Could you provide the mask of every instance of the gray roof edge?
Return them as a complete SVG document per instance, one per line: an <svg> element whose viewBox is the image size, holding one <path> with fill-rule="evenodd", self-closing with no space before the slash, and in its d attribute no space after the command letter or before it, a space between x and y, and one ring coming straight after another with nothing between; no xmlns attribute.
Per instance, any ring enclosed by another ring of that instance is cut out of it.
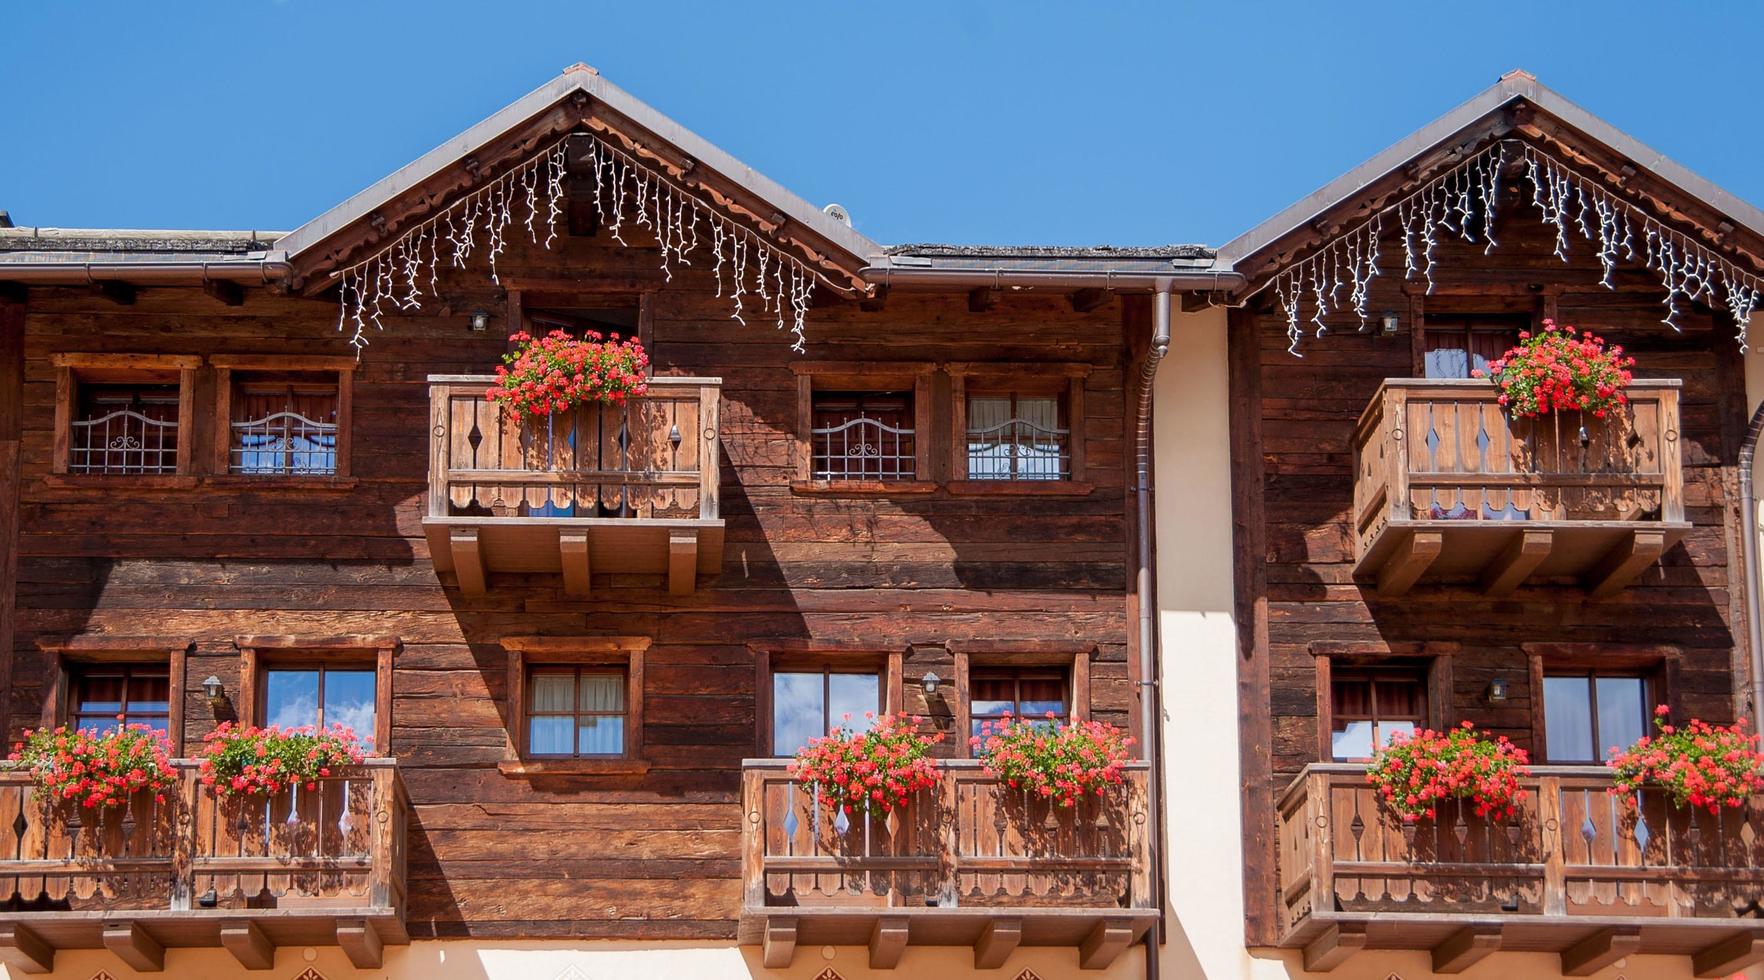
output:
<svg viewBox="0 0 1764 980"><path fill-rule="evenodd" d="M1757 234L1764 237L1764 212L1698 175L1522 72L1512 72L1481 92L1337 178L1218 248L1220 263L1235 264L1275 242L1421 154L1449 140L1480 119L1514 101L1524 99L1632 161L1649 172Z"/></svg>
<svg viewBox="0 0 1764 980"><path fill-rule="evenodd" d="M294 258L518 125L579 90L600 100L704 166L718 172L774 206L780 212L860 260L881 252L880 246L635 97L589 69L566 71L289 233L276 243Z"/></svg>

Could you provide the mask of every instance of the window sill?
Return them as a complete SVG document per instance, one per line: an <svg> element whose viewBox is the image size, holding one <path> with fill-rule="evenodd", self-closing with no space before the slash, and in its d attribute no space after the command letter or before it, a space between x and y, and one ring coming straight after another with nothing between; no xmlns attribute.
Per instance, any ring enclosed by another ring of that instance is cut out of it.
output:
<svg viewBox="0 0 1764 980"><path fill-rule="evenodd" d="M830 481L798 480L789 484L793 493L807 495L860 496L924 495L935 492L938 486L934 481L861 481L839 480Z"/></svg>
<svg viewBox="0 0 1764 980"><path fill-rule="evenodd" d="M1095 488L1092 483L1066 480L957 480L947 483L947 489L952 495L1038 496L1089 496Z"/></svg>
<svg viewBox="0 0 1764 980"><path fill-rule="evenodd" d="M629 775L641 775L650 771L651 765L646 759L574 759L501 761L497 768L505 777L528 779L556 776Z"/></svg>
<svg viewBox="0 0 1764 980"><path fill-rule="evenodd" d="M227 474L208 477L204 481L205 486L224 491L278 490L317 491L346 491L356 488L358 481L355 477L331 475L320 476Z"/></svg>
<svg viewBox="0 0 1764 980"><path fill-rule="evenodd" d="M54 489L129 490L161 491L194 489L198 484L199 478L192 475L130 474L49 474L43 478L45 486Z"/></svg>

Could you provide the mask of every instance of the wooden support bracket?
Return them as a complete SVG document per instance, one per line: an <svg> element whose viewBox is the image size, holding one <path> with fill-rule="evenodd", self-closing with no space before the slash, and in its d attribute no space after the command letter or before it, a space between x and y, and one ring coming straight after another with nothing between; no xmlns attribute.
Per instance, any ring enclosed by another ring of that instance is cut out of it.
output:
<svg viewBox="0 0 1764 980"><path fill-rule="evenodd" d="M240 307L244 301L244 290L240 284L232 281L216 280L203 283L204 293L227 307Z"/></svg>
<svg viewBox="0 0 1764 980"><path fill-rule="evenodd" d="M165 947L147 932L139 922L106 922L102 930L103 945L131 968L140 972L160 972L164 970Z"/></svg>
<svg viewBox="0 0 1764 980"><path fill-rule="evenodd" d="M1692 957L1694 974L1698 977L1728 977L1764 960L1764 936L1749 932L1736 935L1696 952Z"/></svg>
<svg viewBox="0 0 1764 980"><path fill-rule="evenodd" d="M450 544L460 591L467 596L482 596L486 594L486 581L485 570L477 529L456 527L450 529Z"/></svg>
<svg viewBox="0 0 1764 980"><path fill-rule="evenodd" d="M220 932L221 943L246 970L268 970L274 967L275 946L259 926L250 920L230 920L223 922Z"/></svg>
<svg viewBox="0 0 1764 980"><path fill-rule="evenodd" d="M988 921L974 945L974 969L993 969L1001 967L1020 943L1022 932L1022 919L1004 918Z"/></svg>
<svg viewBox="0 0 1764 980"><path fill-rule="evenodd" d="M1431 950L1433 972L1441 974L1456 974L1464 971L1500 948L1501 944L1501 928L1497 925L1472 925L1457 931Z"/></svg>
<svg viewBox="0 0 1764 980"><path fill-rule="evenodd" d="M560 554L565 594L586 598L591 592L591 570L587 530L567 528L559 531Z"/></svg>
<svg viewBox="0 0 1764 980"><path fill-rule="evenodd" d="M1653 529L1637 529L1602 558L1589 574L1585 586L1594 598L1608 597L1628 586L1648 567L1658 560L1665 550L1665 531Z"/></svg>
<svg viewBox="0 0 1764 980"><path fill-rule="evenodd" d="M691 529L678 529L669 532L668 573L668 591L674 595L684 595L693 593L696 583L698 544L698 531Z"/></svg>
<svg viewBox="0 0 1764 980"><path fill-rule="evenodd" d="M339 919L335 930L339 946L356 968L363 969L379 969L383 962L383 940L372 923L364 919Z"/></svg>
<svg viewBox="0 0 1764 980"><path fill-rule="evenodd" d="M1377 590L1381 595L1388 597L1400 596L1408 591L1434 562L1443 548L1443 533L1436 531L1412 531L1404 541L1398 543L1396 551L1385 563L1378 573Z"/></svg>
<svg viewBox="0 0 1764 980"><path fill-rule="evenodd" d="M36 974L52 972L54 966L55 950L27 926L17 923L0 923L0 964L21 973Z"/></svg>
<svg viewBox="0 0 1764 980"><path fill-rule="evenodd" d="M92 291L118 305L129 306L134 305L136 298L136 289L134 285L127 282L112 280L98 281L92 285Z"/></svg>
<svg viewBox="0 0 1764 980"><path fill-rule="evenodd" d="M1367 938L1364 923L1334 923L1323 933L1305 947L1303 952L1304 968L1310 972L1329 972L1366 946Z"/></svg>
<svg viewBox="0 0 1764 980"><path fill-rule="evenodd" d="M872 293L859 301L859 309L865 312L879 312L885 309L886 304L889 293L889 288L885 283L874 287Z"/></svg>
<svg viewBox="0 0 1764 980"><path fill-rule="evenodd" d="M1104 970L1131 944L1133 932L1130 922L1106 919L1097 924L1082 942L1079 948L1079 966L1085 970Z"/></svg>
<svg viewBox="0 0 1764 980"><path fill-rule="evenodd" d="M1640 947L1640 935L1638 931L1630 930L1620 931L1608 928L1602 929L1559 954L1562 974L1566 976L1588 976L1624 957L1634 954Z"/></svg>
<svg viewBox="0 0 1764 980"><path fill-rule="evenodd" d="M1505 596L1515 591L1550 554L1554 541L1553 531L1543 529L1526 529L1521 532L1484 571L1481 582L1484 593L1491 596Z"/></svg>
<svg viewBox="0 0 1764 980"><path fill-rule="evenodd" d="M885 916L877 919L869 941L870 959L870 968L874 970L892 969L897 966L907 944L908 936L908 919L900 916Z"/></svg>
<svg viewBox="0 0 1764 980"><path fill-rule="evenodd" d="M780 917L766 919L763 941L763 963L767 968L780 969L789 967L794 957L797 939L797 922L796 918Z"/></svg>

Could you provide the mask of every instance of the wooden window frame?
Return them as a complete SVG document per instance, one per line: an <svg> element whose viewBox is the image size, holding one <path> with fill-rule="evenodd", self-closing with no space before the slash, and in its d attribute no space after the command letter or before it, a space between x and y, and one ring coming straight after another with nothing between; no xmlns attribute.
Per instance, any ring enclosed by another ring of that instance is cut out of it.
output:
<svg viewBox="0 0 1764 980"><path fill-rule="evenodd" d="M566 753L540 753L532 750L530 744L526 747L526 758L539 762L554 761L625 759L628 753L630 718L628 710L611 711L586 711L581 708L581 681L585 675L606 675L618 677L626 695L626 709L629 705L630 682L628 665L618 664L587 664L577 662L526 664L524 672L523 691L522 739L529 739L532 719L548 717L568 717L575 724L585 717L616 717L621 719L625 738L618 753L581 753L579 749ZM531 690L534 679L541 675L566 673L572 678L572 703L571 711L535 713L525 693Z"/></svg>
<svg viewBox="0 0 1764 980"><path fill-rule="evenodd" d="M53 727L70 721L71 668L77 665L166 664L169 686L167 733L174 758L183 756L186 719L185 710L188 656L194 644L190 641L167 637L139 636L76 636L64 639L39 641L39 649L54 656L44 690L39 720L40 727Z"/></svg>
<svg viewBox="0 0 1764 980"><path fill-rule="evenodd" d="M947 642L945 646L953 658L956 741L960 758L972 758L972 747L969 742L972 726L971 676L975 667L1059 667L1067 670L1069 687L1068 722L1074 724L1091 720L1091 665L1100 650L1097 643L1086 641L1032 640L964 640Z"/></svg>
<svg viewBox="0 0 1764 980"><path fill-rule="evenodd" d="M946 488L952 493L965 494L1080 496L1089 494L1095 487L1087 478L1084 432L1086 425L1085 392L1092 365L1080 363L1008 362L949 362L943 366L951 381L951 424L949 430L949 477ZM1067 419L1069 474L1065 480L974 480L968 478L967 397L971 394L1053 395L1061 399L1061 407Z"/></svg>
<svg viewBox="0 0 1764 980"><path fill-rule="evenodd" d="M1547 725L1543 692L1545 676L1580 673L1638 677L1645 680L1647 698L1652 705L1667 704L1674 719L1681 716L1680 649L1676 646L1585 643L1529 643L1520 645L1528 658L1531 705L1530 723L1533 749L1532 758L1543 764L1603 766L1604 759L1572 760L1556 763L1548 758ZM1644 733L1650 733L1652 714L1650 706L1644 721ZM1595 754L1603 750L1596 744Z"/></svg>
<svg viewBox="0 0 1764 980"><path fill-rule="evenodd" d="M498 771L513 778L530 778L551 775L588 775L643 774L651 767L644 757L644 707L643 700L645 656L653 640L640 636L507 636L500 642L507 655L506 717L508 745ZM581 666L618 666L624 670L626 679L625 746L621 756L568 757L558 756L529 756L527 748L527 680L533 665Z"/></svg>
<svg viewBox="0 0 1764 980"><path fill-rule="evenodd" d="M798 391L794 459L795 477L790 486L797 493L872 494L912 494L933 492L938 485L931 468L936 457L932 446L938 437L933 422L933 376L937 366L930 362L795 362L790 367L797 376ZM811 433L814 424L813 399L815 392L862 392L910 388L913 397L915 480L882 481L818 480L813 479L813 449Z"/></svg>
<svg viewBox="0 0 1764 980"><path fill-rule="evenodd" d="M392 689L394 659L402 644L397 637L366 635L314 636L290 635L250 635L236 637L235 644L240 651L239 702L235 708L242 725L260 725L264 716L265 673L269 668L338 667L369 665L376 672L374 751L376 757L392 756L391 743L393 702Z"/></svg>
<svg viewBox="0 0 1764 980"><path fill-rule="evenodd" d="M1421 325L1415 347L1420 358L1417 377L1425 377L1425 360L1433 334L1459 334L1467 340L1474 333L1511 333L1517 343L1517 334L1532 330L1536 319L1532 314L1523 312L1466 312L1438 310L1424 313L1417 322Z"/></svg>
<svg viewBox="0 0 1764 980"><path fill-rule="evenodd" d="M1452 710L1454 685L1454 660L1461 647L1454 642L1396 643L1361 643L1328 641L1312 643L1308 650L1313 656L1317 716L1316 757L1319 762L1333 762L1333 676L1336 665L1348 668L1365 668L1413 666L1423 670L1426 726L1438 731L1456 723L1455 714Z"/></svg>
<svg viewBox="0 0 1764 980"><path fill-rule="evenodd" d="M165 487L194 485L194 444L196 440L194 402L196 375L203 361L198 355L57 352L51 356L56 385L55 420L52 449L51 474L59 480L91 486L110 484L132 487ZM168 383L168 377L174 377L179 387L178 422L178 442L174 474L99 474L69 472L73 414L77 407L79 383L141 382Z"/></svg>
<svg viewBox="0 0 1764 980"><path fill-rule="evenodd" d="M747 644L754 657L756 718L755 749L757 758L774 758L773 733L772 675L776 671L807 670L842 672L875 672L879 675L882 698L881 713L892 714L904 711L904 661L909 652L908 647L806 640L793 638L757 641Z"/></svg>
<svg viewBox="0 0 1764 980"><path fill-rule="evenodd" d="M215 406L210 463L213 475L226 481L260 485L279 482L297 486L330 483L351 477L353 377L357 364L356 358L344 356L280 355L214 355L208 359L215 372ZM337 387L337 406L336 467L334 473L321 475L277 474L238 474L231 472L230 461L233 405L235 382L234 372L275 375L298 374L335 374Z"/></svg>

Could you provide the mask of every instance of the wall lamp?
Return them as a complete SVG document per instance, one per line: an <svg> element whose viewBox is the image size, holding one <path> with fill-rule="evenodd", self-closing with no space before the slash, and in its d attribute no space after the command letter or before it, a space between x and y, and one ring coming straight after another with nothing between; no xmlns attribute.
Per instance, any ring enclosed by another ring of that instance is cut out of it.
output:
<svg viewBox="0 0 1764 980"><path fill-rule="evenodd" d="M1485 700L1491 704L1503 704L1508 701L1509 697L1508 683L1505 679L1497 677L1491 681L1485 691Z"/></svg>
<svg viewBox="0 0 1764 980"><path fill-rule="evenodd" d="M935 694L942 681L934 671L929 671L921 677L920 681L923 692L928 696Z"/></svg>
<svg viewBox="0 0 1764 980"><path fill-rule="evenodd" d="M469 327L474 332L484 332L488 330L490 319L490 315L488 311L481 309L474 309L469 316Z"/></svg>
<svg viewBox="0 0 1764 980"><path fill-rule="evenodd" d="M203 690L212 711L218 714L227 706L227 696L220 680L217 676L211 675L202 682Z"/></svg>
<svg viewBox="0 0 1764 980"><path fill-rule="evenodd" d="M1385 336L1392 336L1397 333L1400 325L1399 313L1392 311L1388 311L1382 314L1380 325L1381 334Z"/></svg>

